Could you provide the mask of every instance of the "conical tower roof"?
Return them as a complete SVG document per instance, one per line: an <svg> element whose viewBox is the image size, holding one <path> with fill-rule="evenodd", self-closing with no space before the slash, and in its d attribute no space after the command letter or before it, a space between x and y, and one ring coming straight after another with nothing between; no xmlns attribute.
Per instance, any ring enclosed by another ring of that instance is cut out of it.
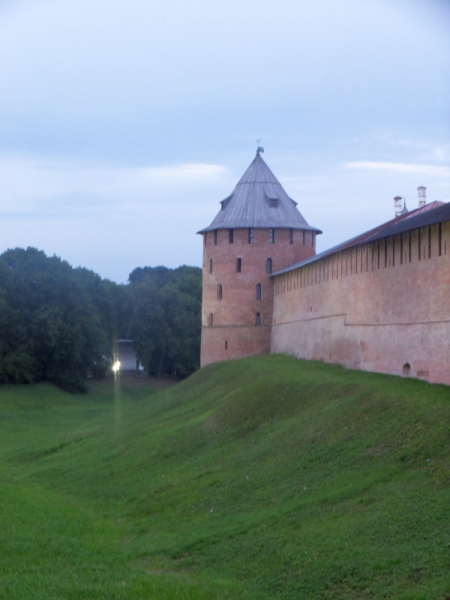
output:
<svg viewBox="0 0 450 600"><path fill-rule="evenodd" d="M321 234L321 231L309 225L298 210L296 202L289 197L277 179L266 164L258 151L254 159L236 186L231 195L221 201L222 208L209 226L197 233L201 233L217 229L252 228L287 228L311 230Z"/></svg>

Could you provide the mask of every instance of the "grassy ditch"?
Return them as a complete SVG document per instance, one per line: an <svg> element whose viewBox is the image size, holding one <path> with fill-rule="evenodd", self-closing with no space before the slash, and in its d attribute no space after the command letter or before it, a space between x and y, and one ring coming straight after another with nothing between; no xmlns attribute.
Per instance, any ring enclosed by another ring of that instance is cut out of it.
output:
<svg viewBox="0 0 450 600"><path fill-rule="evenodd" d="M2 516L0 566L0 595L12 599L223 599L371 599L386 598L447 600L450 596L450 463L450 388L413 380L370 374L282 356L267 356L211 365L181 383L158 393L149 383L126 380L96 384L86 397L74 396L45 385L0 388L0 509Z"/></svg>

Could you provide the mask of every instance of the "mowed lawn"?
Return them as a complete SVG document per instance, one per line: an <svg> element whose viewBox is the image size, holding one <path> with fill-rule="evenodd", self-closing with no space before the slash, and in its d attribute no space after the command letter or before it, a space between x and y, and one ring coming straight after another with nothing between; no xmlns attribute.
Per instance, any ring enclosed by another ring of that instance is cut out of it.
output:
<svg viewBox="0 0 450 600"><path fill-rule="evenodd" d="M93 384L88 395L69 395L50 385L0 386L0 597L10 600L171 599L374 599L383 598L447 600L450 596L450 388L412 380L345 370L339 367L278 356L267 356L207 366L182 383L158 392L152 380L124 379Z"/></svg>

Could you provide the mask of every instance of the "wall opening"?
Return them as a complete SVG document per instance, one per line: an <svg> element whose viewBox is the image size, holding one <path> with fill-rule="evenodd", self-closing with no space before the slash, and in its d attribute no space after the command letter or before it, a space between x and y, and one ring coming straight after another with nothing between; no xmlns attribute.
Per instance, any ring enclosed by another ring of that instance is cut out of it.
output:
<svg viewBox="0 0 450 600"><path fill-rule="evenodd" d="M268 258L266 262L266 272L268 273L272 273L272 259L270 258Z"/></svg>
<svg viewBox="0 0 450 600"><path fill-rule="evenodd" d="M236 261L236 272L241 272L242 266L242 260L241 258L237 258Z"/></svg>
<svg viewBox="0 0 450 600"><path fill-rule="evenodd" d="M208 319L209 326L213 326L213 313L210 313Z"/></svg>
<svg viewBox="0 0 450 600"><path fill-rule="evenodd" d="M222 284L218 284L217 289L217 298L218 300L222 300Z"/></svg>
<svg viewBox="0 0 450 600"><path fill-rule="evenodd" d="M411 373L411 366L409 363L405 363L402 368L402 376L405 377L410 377Z"/></svg>
<svg viewBox="0 0 450 600"><path fill-rule="evenodd" d="M292 246L293 242L293 231L294 231L291 227L290 230L290 243Z"/></svg>
<svg viewBox="0 0 450 600"><path fill-rule="evenodd" d="M217 230L218 229L214 230L214 245L216 246L217 244L218 234Z"/></svg>
<svg viewBox="0 0 450 600"><path fill-rule="evenodd" d="M274 243L275 231L275 229L274 228L270 228L269 233L269 243L272 244Z"/></svg>
<svg viewBox="0 0 450 600"><path fill-rule="evenodd" d="M209 264L209 273L213 273L213 260L211 257Z"/></svg>
<svg viewBox="0 0 450 600"><path fill-rule="evenodd" d="M250 228L248 230L248 243L251 244L253 243L253 230L254 229Z"/></svg>
<svg viewBox="0 0 450 600"><path fill-rule="evenodd" d="M259 312L256 313L255 325L257 326L261 325L261 316Z"/></svg>
<svg viewBox="0 0 450 600"><path fill-rule="evenodd" d="M225 341L225 350L227 350L228 344L227 346L227 341Z"/></svg>
<svg viewBox="0 0 450 600"><path fill-rule="evenodd" d="M232 244L234 240L233 241L234 235L233 236L234 232L234 230L233 229L229 229L229 243Z"/></svg>
<svg viewBox="0 0 450 600"><path fill-rule="evenodd" d="M256 299L261 299L261 284L258 283L256 287Z"/></svg>

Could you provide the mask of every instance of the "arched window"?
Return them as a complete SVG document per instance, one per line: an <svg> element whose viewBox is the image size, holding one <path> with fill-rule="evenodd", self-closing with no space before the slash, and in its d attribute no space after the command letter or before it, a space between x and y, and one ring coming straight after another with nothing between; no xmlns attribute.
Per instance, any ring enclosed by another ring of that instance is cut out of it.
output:
<svg viewBox="0 0 450 600"><path fill-rule="evenodd" d="M256 299L261 299L261 284L258 283L256 286Z"/></svg>
<svg viewBox="0 0 450 600"><path fill-rule="evenodd" d="M259 312L257 312L256 315L255 325L257 326L261 325L261 316Z"/></svg>
<svg viewBox="0 0 450 600"><path fill-rule="evenodd" d="M210 313L208 319L209 326L213 326L213 313Z"/></svg>
<svg viewBox="0 0 450 600"><path fill-rule="evenodd" d="M218 300L222 300L222 284L218 284L217 289L217 298Z"/></svg>
<svg viewBox="0 0 450 600"><path fill-rule="evenodd" d="M266 264L266 271L267 273L271 273L272 271L272 259L270 258L268 258Z"/></svg>
<svg viewBox="0 0 450 600"><path fill-rule="evenodd" d="M407 377L409 377L411 374L411 367L409 363L405 363L402 368L402 376Z"/></svg>

